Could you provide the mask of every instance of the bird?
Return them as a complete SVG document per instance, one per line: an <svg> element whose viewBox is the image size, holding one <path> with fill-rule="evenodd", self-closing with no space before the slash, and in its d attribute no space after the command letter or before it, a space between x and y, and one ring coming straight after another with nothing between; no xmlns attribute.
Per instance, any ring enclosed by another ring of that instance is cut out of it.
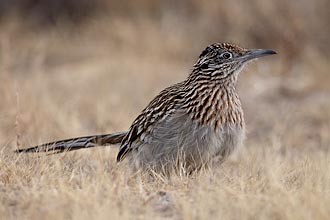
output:
<svg viewBox="0 0 330 220"><path fill-rule="evenodd" d="M239 75L244 66L252 60L277 53L273 50L267 49L247 49L232 43L215 43L208 46L202 51L186 79L162 90L142 111L133 122L127 131L114 133L81 137L52 142L28 148L15 150L16 153L45 152L59 153L98 146L119 145L119 151L116 159L118 163L125 159L134 170L143 170L158 173L165 173L179 168L184 170L188 173L192 173L215 162L220 164L237 148L242 145L245 138L245 128L244 113L236 87Z"/></svg>

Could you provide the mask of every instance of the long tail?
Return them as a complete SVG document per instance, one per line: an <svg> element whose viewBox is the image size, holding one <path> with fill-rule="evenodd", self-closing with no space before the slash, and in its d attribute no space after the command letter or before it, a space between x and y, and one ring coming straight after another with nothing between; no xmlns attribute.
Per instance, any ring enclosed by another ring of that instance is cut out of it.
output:
<svg viewBox="0 0 330 220"><path fill-rule="evenodd" d="M23 149L19 149L15 150L15 153L32 153L41 152L60 153L66 151L71 151L80 149L85 148L89 148L99 146L103 146L116 144L120 144L122 140L128 132L118 132L118 133L99 135L88 136L68 139L48 143L32 147Z"/></svg>

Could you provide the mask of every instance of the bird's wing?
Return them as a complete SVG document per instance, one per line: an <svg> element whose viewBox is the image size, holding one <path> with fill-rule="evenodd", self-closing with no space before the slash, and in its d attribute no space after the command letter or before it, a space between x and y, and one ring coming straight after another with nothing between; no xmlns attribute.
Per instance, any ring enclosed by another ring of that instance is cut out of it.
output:
<svg viewBox="0 0 330 220"><path fill-rule="evenodd" d="M165 89L150 102L147 106L141 113L134 121L131 126L127 134L123 139L117 158L118 162L124 159L130 151L132 151L137 145L131 144L138 141L144 142L144 140L152 131L155 126L177 110L178 108L178 104L182 99L182 95L180 92L183 86L183 82L181 82Z"/></svg>

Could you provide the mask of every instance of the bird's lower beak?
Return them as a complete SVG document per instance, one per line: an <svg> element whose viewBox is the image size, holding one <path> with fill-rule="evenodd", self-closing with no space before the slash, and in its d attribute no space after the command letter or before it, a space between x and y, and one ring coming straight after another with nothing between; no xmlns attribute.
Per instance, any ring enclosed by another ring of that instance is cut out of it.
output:
<svg viewBox="0 0 330 220"><path fill-rule="evenodd" d="M250 50L246 53L246 54L241 57L242 61L247 61L258 58L269 55L277 54L274 50L264 49L252 49Z"/></svg>

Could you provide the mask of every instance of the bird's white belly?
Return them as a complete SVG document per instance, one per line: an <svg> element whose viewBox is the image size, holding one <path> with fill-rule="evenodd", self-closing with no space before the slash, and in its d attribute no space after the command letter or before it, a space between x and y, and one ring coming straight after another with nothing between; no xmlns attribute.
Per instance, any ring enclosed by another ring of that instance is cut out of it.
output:
<svg viewBox="0 0 330 220"><path fill-rule="evenodd" d="M187 114L177 114L172 116L163 122L156 126L150 135L144 137L144 139L134 143L136 145L130 155L130 163L137 168L150 168L158 171L163 169L166 170L174 168L179 165L190 170L198 169L204 165L206 165L215 157L220 158L220 161L228 156L235 148L241 144L244 138L244 128L230 127L226 125L220 126L215 132L214 128L207 125L201 125L194 121Z"/></svg>

